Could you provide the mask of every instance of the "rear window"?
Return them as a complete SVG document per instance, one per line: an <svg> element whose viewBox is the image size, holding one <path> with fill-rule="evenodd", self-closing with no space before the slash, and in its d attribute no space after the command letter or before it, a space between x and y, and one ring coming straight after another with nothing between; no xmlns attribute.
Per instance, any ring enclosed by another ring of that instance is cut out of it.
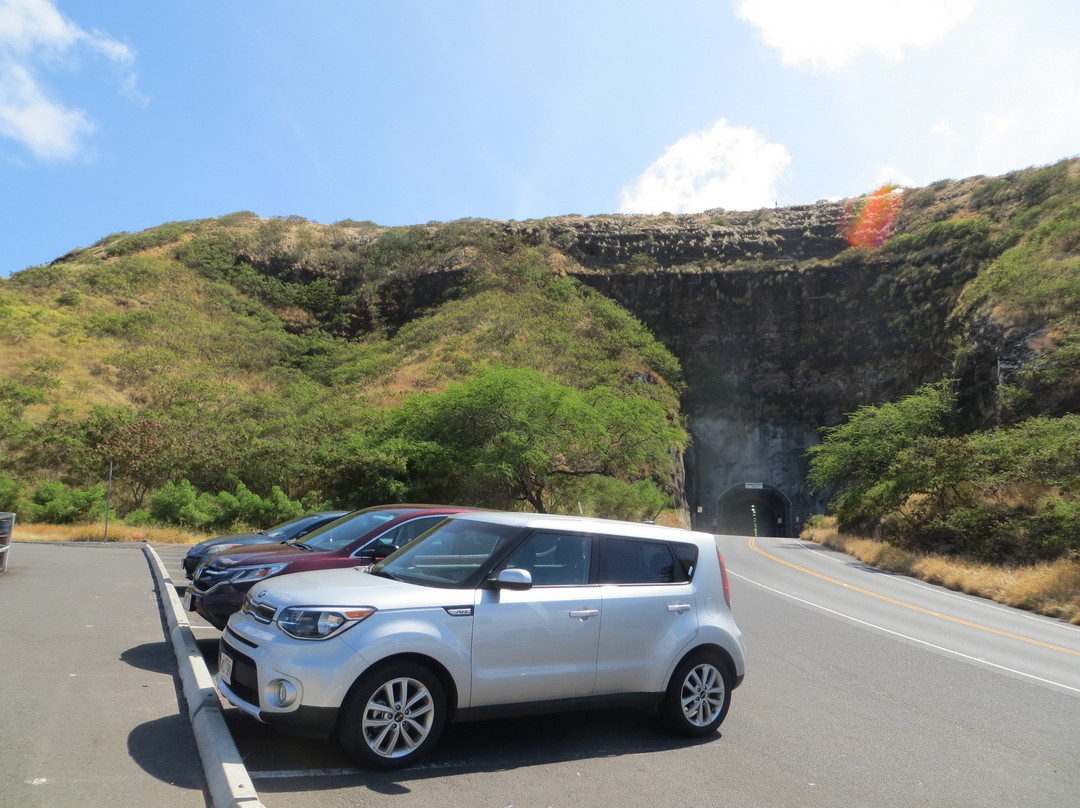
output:
<svg viewBox="0 0 1080 808"><path fill-rule="evenodd" d="M600 583L611 584L648 584L681 583L690 581L697 559L697 548L693 545L620 538L611 538L601 541L600 570Z"/></svg>

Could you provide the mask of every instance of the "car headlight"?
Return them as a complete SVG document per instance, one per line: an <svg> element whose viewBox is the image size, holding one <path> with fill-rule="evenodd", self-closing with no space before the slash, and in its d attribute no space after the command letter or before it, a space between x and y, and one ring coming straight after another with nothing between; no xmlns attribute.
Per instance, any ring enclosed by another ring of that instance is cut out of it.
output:
<svg viewBox="0 0 1080 808"><path fill-rule="evenodd" d="M289 566L288 562L268 565L239 567L230 572L227 576L227 580L232 583L251 582L255 582L279 573Z"/></svg>
<svg viewBox="0 0 1080 808"><path fill-rule="evenodd" d="M298 639L313 640L326 639L356 624L375 613L376 609L369 607L341 608L325 607L289 607L282 610L277 617L278 626L286 634Z"/></svg>

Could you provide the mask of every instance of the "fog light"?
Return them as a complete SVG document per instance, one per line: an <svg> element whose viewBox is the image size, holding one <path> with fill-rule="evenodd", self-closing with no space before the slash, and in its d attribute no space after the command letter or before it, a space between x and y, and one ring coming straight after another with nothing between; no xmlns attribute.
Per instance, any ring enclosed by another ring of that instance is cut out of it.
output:
<svg viewBox="0 0 1080 808"><path fill-rule="evenodd" d="M297 697L297 690L295 686L287 680L282 679L278 679L270 682L267 687L267 696L271 706L282 708L287 707L294 703Z"/></svg>

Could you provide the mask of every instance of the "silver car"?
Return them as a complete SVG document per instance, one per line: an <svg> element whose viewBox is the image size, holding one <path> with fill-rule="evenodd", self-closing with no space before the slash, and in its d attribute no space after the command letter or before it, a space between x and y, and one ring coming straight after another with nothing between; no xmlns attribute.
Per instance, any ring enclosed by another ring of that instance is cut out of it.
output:
<svg viewBox="0 0 1080 808"><path fill-rule="evenodd" d="M356 568L298 573L252 589L241 611L231 618L221 640L217 684L229 702L265 722L296 734L336 738L359 764L385 769L409 765L431 751L447 721L617 704L653 704L673 731L698 738L714 732L725 718L733 689L744 679L744 647L732 615L725 568L712 535L650 525L574 517L480 512L453 516L367 570Z"/></svg>

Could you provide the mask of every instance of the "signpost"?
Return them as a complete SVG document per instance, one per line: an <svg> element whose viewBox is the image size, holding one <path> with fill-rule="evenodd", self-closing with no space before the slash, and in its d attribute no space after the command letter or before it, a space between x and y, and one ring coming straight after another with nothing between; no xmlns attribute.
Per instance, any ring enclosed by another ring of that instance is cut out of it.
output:
<svg viewBox="0 0 1080 808"><path fill-rule="evenodd" d="M7 569L11 538L13 530L16 514L5 512L0 512L0 572L5 572Z"/></svg>

